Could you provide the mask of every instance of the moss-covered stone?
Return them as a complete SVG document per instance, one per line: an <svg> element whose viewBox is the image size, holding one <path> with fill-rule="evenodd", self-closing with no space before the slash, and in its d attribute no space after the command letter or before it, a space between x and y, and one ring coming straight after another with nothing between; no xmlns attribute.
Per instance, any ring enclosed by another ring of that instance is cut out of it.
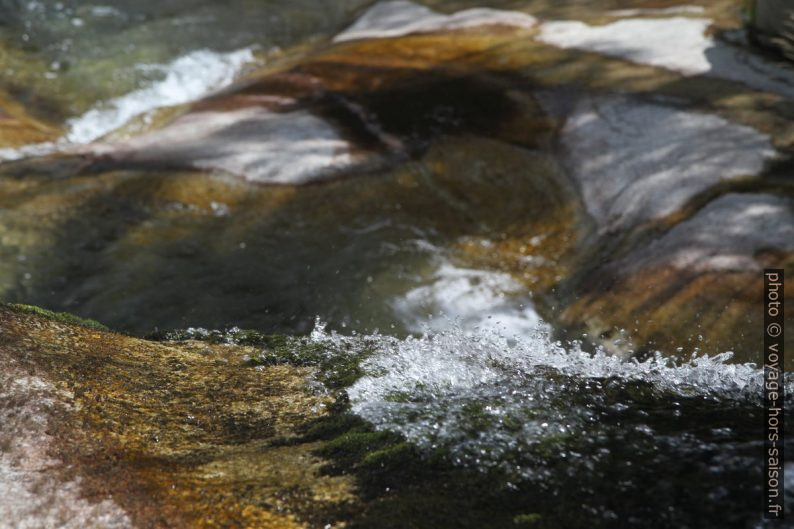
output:
<svg viewBox="0 0 794 529"><path fill-rule="evenodd" d="M332 415L320 418L307 430L303 439L325 441L317 453L330 461L323 471L331 475L350 472L355 476L361 501L351 509L350 528L476 528L480 527L507 528L513 527L513 521L528 504L535 504L537 500L532 489L506 487L504 477L498 473L456 466L446 450L424 451L393 432L373 430L371 425L349 412L343 406Z"/></svg>
<svg viewBox="0 0 794 529"><path fill-rule="evenodd" d="M60 322L70 324L79 325L88 329L103 331L110 331L107 327L100 323L91 319L81 318L73 314L66 312L55 312L32 305L20 304L8 304L7 307L16 312L23 313L33 314L54 320Z"/></svg>
<svg viewBox="0 0 794 529"><path fill-rule="evenodd" d="M81 493L95 501L111 501L127 515L133 527L325 527L419 527L426 528L509 527L531 500L526 491L505 490L502 479L477 470L455 467L444 452L424 452L398 434L378 430L350 412L344 392L328 395L314 393L306 381L311 369L294 365L296 356L254 367L247 359L260 348L234 344L225 339L192 339L152 342L87 327L63 317L56 319L37 309L17 310L3 304L0 308L0 338L3 376L18 368L54 387L48 397L63 404L62 411L45 413L48 435L36 440L55 460L45 471L48 480L63 481L79 477ZM278 349L294 341L234 331L233 335ZM15 406L14 401L1 400L4 406Z"/></svg>
<svg viewBox="0 0 794 529"><path fill-rule="evenodd" d="M513 519L514 524L519 527L531 527L535 526L541 519L541 515L534 513L529 513L525 514L516 515Z"/></svg>

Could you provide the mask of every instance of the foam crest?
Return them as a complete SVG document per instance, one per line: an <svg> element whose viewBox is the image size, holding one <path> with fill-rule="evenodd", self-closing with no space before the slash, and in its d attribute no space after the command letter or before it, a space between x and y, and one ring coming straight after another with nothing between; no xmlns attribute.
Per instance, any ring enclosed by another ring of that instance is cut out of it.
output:
<svg viewBox="0 0 794 529"><path fill-rule="evenodd" d="M396 314L410 331L417 333L428 331L438 332L457 327L475 332L486 329L509 334L524 334L544 325L535 312L521 284L505 272L469 268L458 266L444 257L439 257L435 271L424 283L411 289L391 302Z"/></svg>
<svg viewBox="0 0 794 529"><path fill-rule="evenodd" d="M425 336L402 339L384 336L342 337L318 327L310 338L317 343L350 344L365 340L376 352L363 363L365 375L348 389L353 411L382 429L399 432L426 449L446 448L458 463L483 468L500 468L525 479L544 475L543 464L529 455L552 441L588 439L590 430L606 427L615 416L625 423L608 435L652 431L653 417L674 416L680 406L702 416L709 409L738 409L749 415L760 412L762 371L754 364L730 364L731 353L709 356L697 356L678 362L659 354L644 361L626 360L598 351L591 354L576 344L566 346L551 339L546 325L539 325L531 334L511 335L488 329L475 333L458 328ZM670 447L694 442L682 423L680 432L669 436ZM725 429L715 413L713 432ZM787 378L787 393L794 391L794 380ZM588 456L592 464L601 458L597 451Z"/></svg>
<svg viewBox="0 0 794 529"><path fill-rule="evenodd" d="M106 102L67 123L68 129L66 137L72 143L89 143L120 127L136 116L164 107L182 104L199 98L233 81L243 67L254 61L253 48L248 47L227 53L220 53L205 49L197 50L179 58L166 65L145 65L138 67L147 70L151 70L162 75L162 79L125 95Z"/></svg>

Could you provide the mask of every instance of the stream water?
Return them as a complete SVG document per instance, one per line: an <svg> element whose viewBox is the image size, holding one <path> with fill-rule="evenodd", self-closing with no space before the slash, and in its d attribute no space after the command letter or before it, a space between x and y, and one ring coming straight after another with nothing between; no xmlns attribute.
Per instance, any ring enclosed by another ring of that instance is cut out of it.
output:
<svg viewBox="0 0 794 529"><path fill-rule="evenodd" d="M731 363L731 353L673 359L670 354L630 361L573 341L559 342L526 287L538 278L518 276L460 249L475 246L482 253L510 238L514 225L532 220L521 208L537 194L534 187L516 180L486 181L489 160L523 156L515 146L495 146L486 159L458 144L440 147L431 155L450 163L454 181L437 180L429 163L414 161L360 180L349 179L313 186L254 186L228 176L162 170L61 178L59 165L23 182L14 162L92 142L125 126L133 133L157 119L159 109L192 102L273 61L325 42L354 21L370 3L366 0L113 1L0 0L0 88L26 105L34 116L60 127L58 138L46 143L0 150L0 178L12 198L0 198L0 298L93 316L114 329L142 335L160 329L237 327L309 336L314 342L376 348L364 365L364 376L348 389L352 411L381 429L397 431L426 451L445 451L457 465L498 473L505 489L534 487L546 513L565 527L762 528L761 370L753 363ZM608 1L524 2L485 2L491 7L518 9L538 17L592 19L609 10L671 6L671 2ZM588 27L575 38L541 36L552 44L570 48L614 45L609 34ZM641 50L627 49L646 27L638 24L618 40L624 56L654 64L653 41ZM482 2L437 0L425 4L442 12L482 6ZM706 47L702 21L690 20L677 27L698 34L690 40ZM787 510L794 509L794 464L786 463ZM769 82L777 94L787 95L787 76ZM61 203L50 214L36 214L37 204ZM669 14L702 16L697 5ZM682 53L683 69L701 60ZM547 32L583 23L560 21ZM728 60L729 79L743 80ZM528 249L520 258L543 262ZM786 393L794 396L794 380L787 378ZM787 451L794 454L794 435L788 435ZM773 153L762 136L754 143ZM83 197L77 207L66 201L72 196ZM536 232L537 244L550 233ZM476 198L460 190L477 189Z"/></svg>
<svg viewBox="0 0 794 529"><path fill-rule="evenodd" d="M762 372L753 366L729 364L730 354L677 360L655 357L642 362L621 360L601 352L587 352L552 341L542 322L531 332L496 323L464 330L450 320L450 329L416 338L398 339L386 336L346 337L325 331L320 324L311 337L320 343L344 344L353 349L375 346L376 352L365 364L365 375L348 390L354 411L380 428L400 432L429 452L442 451L460 465L498 474L504 489L532 488L537 494L544 514L564 527L764 527L756 512L762 498L760 456L764 445L758 434L762 411L760 400ZM790 377L785 384L789 396L794 384ZM786 472L794 471L794 465L787 463ZM794 485L794 479L787 477L786 486Z"/></svg>

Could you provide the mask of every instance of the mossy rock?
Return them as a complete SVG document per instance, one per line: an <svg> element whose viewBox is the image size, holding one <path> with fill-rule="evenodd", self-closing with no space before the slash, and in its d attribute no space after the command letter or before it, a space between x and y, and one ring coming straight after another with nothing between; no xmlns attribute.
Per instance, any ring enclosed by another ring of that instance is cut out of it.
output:
<svg viewBox="0 0 794 529"><path fill-rule="evenodd" d="M356 497L350 477L321 475L321 468L328 463L316 456L317 442L285 444L278 440L297 436L300 427L324 415L332 399L312 390L308 378L312 369L281 364L257 368L246 362L259 348L196 341L154 342L116 334L74 316L53 313L34 307L1 305L0 310L1 374L7 389L23 401L4 400L4 406L39 405L46 399L53 403L40 414L47 431L38 435L20 414L3 430L14 439L0 439L0 446L13 446L11 455L29 466L40 450L46 450L54 460L36 480L61 484L68 490L79 479L78 493L106 506L109 515L127 519L133 527L298 527L333 524ZM65 516L85 516L86 506L76 501ZM22 385L26 377L39 382ZM50 490L42 488L43 502Z"/></svg>
<svg viewBox="0 0 794 529"><path fill-rule="evenodd" d="M82 326L88 329L103 331L110 331L107 327L100 323L94 320L80 317L67 312L56 312L41 308L36 306L23 304L8 304L7 306L13 311L21 313L33 314L47 318L58 322Z"/></svg>
<svg viewBox="0 0 794 529"><path fill-rule="evenodd" d="M0 305L0 377L15 399L2 401L7 410L50 402L32 424L24 413L15 414L0 437L0 446L11 446L11 460L31 464L42 449L53 459L29 479L40 484L40 499L60 506L62 498L42 483L55 483L91 501L71 499L62 516L82 516L100 510L105 519L135 527L241 527L274 528L339 526L444 528L511 527L531 499L525 493L504 489L500 477L452 465L445 453L427 453L395 433L380 431L350 412L344 391L328 394L313 392L309 379L314 367L290 365L296 359L256 366L249 360L261 348L211 340L149 341L82 325L77 317L51 316L46 310ZM233 332L240 338L279 349L294 339Z"/></svg>

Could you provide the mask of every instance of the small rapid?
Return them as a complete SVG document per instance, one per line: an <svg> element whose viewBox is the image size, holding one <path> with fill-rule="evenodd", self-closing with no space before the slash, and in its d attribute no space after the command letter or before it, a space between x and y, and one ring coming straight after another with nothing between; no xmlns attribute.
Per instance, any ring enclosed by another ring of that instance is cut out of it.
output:
<svg viewBox="0 0 794 529"><path fill-rule="evenodd" d="M0 160L13 160L52 153L93 142L137 119L145 126L151 123L155 110L180 105L194 101L234 81L246 67L256 65L255 47L248 47L225 53L217 52L207 49L196 50L180 57L168 64L138 64L137 69L154 79L143 83L141 87L126 94L97 104L82 115L69 119L65 125L66 131L59 141L27 145L17 148L0 149Z"/></svg>
<svg viewBox="0 0 794 529"><path fill-rule="evenodd" d="M139 65L139 69L154 73L161 78L125 95L100 104L82 115L68 121L66 139L72 143L89 143L122 126L135 117L147 114L159 108L183 104L195 100L231 83L245 66L255 62L254 48L248 47L226 53L221 53L206 49L202 49L191 52L167 64Z"/></svg>
<svg viewBox="0 0 794 529"><path fill-rule="evenodd" d="M532 333L512 335L497 323L474 332L452 324L445 330L403 339L381 335L344 337L318 326L310 340L357 351L369 346L376 351L363 363L363 375L348 390L352 411L382 430L396 431L428 453L445 453L453 464L499 475L506 489L531 486L559 503L559 510L572 502L599 521L597 527L627 515L614 509L613 494L625 495L624 505L636 505L639 510L630 526L676 520L692 520L711 515L717 500L734 502L736 521L755 516L753 500L760 498L761 470L762 369L753 364L731 364L731 352L711 356L699 355L677 360L658 354L644 360L626 360L599 350L586 352L579 343L565 344L554 340L541 319ZM794 488L794 465L788 464L787 485ZM786 377L786 394L794 393L794 378ZM689 475L686 489L681 488L679 475ZM687 489L692 501L675 497ZM709 499L708 503L697 505L697 495ZM669 509L664 517L654 509Z"/></svg>

